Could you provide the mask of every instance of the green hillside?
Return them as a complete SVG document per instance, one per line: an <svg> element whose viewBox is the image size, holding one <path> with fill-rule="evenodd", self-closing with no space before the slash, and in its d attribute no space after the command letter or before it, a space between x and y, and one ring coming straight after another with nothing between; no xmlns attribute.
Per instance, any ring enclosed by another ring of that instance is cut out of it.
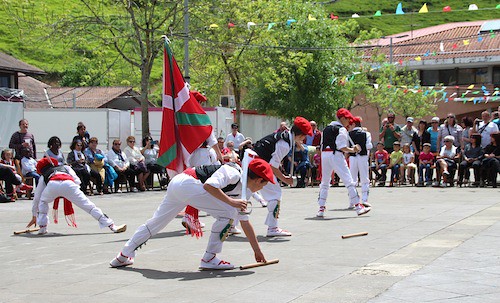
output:
<svg viewBox="0 0 500 303"><path fill-rule="evenodd" d="M63 72L80 67L74 63L83 62L89 62L90 69L101 66L111 66L107 70L108 82L100 85L122 85L131 84L137 86L139 82L138 71L127 63L112 49L104 49L88 37L78 37L70 44L58 40L53 37L40 38L49 33L49 29L42 29L25 22L34 19L34 15L43 19L56 19L70 11L79 11L81 7L81 2L73 0L22 0L0 0L0 50L46 71L50 74L43 80L56 84ZM424 2L408 1L401 2L405 15L395 15L396 6L400 1L382 0L339 0L335 2L324 1L325 11L340 16L340 22L351 19L351 15L355 13L361 17L356 19L362 29L378 28L385 35L451 22L500 18L500 9L494 9L500 2L489 0L471 0L467 2L459 0L426 1L430 13L424 14L417 14ZM151 76L157 80L161 78L161 65L159 61ZM469 3L475 3L479 7L479 11L468 11ZM442 13L442 7L451 5L452 11L448 13ZM382 12L382 16L378 17L373 16L378 9Z"/></svg>
<svg viewBox="0 0 500 303"><path fill-rule="evenodd" d="M388 35L441 24L453 22L481 20L495 19L500 18L500 9L495 8L500 2L493 0L473 0L465 1L461 0L421 1L374 0L370 1L364 0L340 0L327 6L327 10L340 17L340 20L350 19L353 14L358 14L361 18L356 18L362 29L379 28L384 35ZM398 3L402 3L402 7L405 14L401 15L395 15L396 8ZM425 2L430 13L420 14L418 12ZM468 11L469 4L476 4L480 10L474 11ZM452 11L444 13L442 11L445 6L450 6ZM374 17L374 15L379 9L383 15L379 17Z"/></svg>

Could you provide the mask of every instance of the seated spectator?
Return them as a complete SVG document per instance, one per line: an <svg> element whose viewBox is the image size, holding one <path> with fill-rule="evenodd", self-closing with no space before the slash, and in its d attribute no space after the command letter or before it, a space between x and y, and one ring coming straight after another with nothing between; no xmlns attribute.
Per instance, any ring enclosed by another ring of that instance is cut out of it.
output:
<svg viewBox="0 0 500 303"><path fill-rule="evenodd" d="M108 151L107 157L109 164L115 171L118 175L118 179L121 176L125 176L127 179L131 190L137 193L137 189L135 187L135 173L130 167L130 163L127 156L125 154L121 149L121 143L119 139L113 140L112 149ZM115 181L115 187L114 191L117 193L122 193Z"/></svg>
<svg viewBox="0 0 500 303"><path fill-rule="evenodd" d="M387 173L387 167L389 164L389 156L388 152L384 149L384 145L382 142L378 142L377 146L377 150L374 154L374 164L372 164L371 169L375 174L376 176L376 181L380 182L379 183L378 186L385 186L386 177Z"/></svg>
<svg viewBox="0 0 500 303"><path fill-rule="evenodd" d="M481 147L481 136L478 134L472 134L469 139L470 139L469 144L465 144L465 149L463 152L463 160L459 166L458 179L457 184L461 187L463 183L465 175L465 179L469 180L470 176L469 168L472 167L474 171L474 181L473 186L478 187L480 183L480 175L481 161L484 155L484 151Z"/></svg>
<svg viewBox="0 0 500 303"><path fill-rule="evenodd" d="M14 202L15 200L14 185L19 186L21 190L32 190L32 187L21 182L21 181L12 170L12 168L6 165L2 164L0 164L0 180L3 180L5 184L5 191L11 202Z"/></svg>
<svg viewBox="0 0 500 303"><path fill-rule="evenodd" d="M454 137L453 145L457 147L463 146L463 128L457 123L455 114L449 113L443 124L439 127L438 138L438 149L439 151L443 145L444 147L444 138L450 135Z"/></svg>
<svg viewBox="0 0 500 303"><path fill-rule="evenodd" d="M311 180L312 182L317 181L321 181L321 150L320 146L316 146L315 148L315 152L313 156L313 162L311 163L312 167L311 172Z"/></svg>
<svg viewBox="0 0 500 303"><path fill-rule="evenodd" d="M70 147L71 151L68 154L67 159L68 165L72 167L72 168L80 179L81 181L80 187L81 191L88 195L92 195L94 193L88 188L90 183L91 172L90 174L90 168L87 163L87 159L83 151L83 144L80 140L76 140L71 143Z"/></svg>
<svg viewBox="0 0 500 303"><path fill-rule="evenodd" d="M308 150L306 145L300 144L301 145L296 144L296 148L295 148L293 161L294 165L294 173L298 173L300 177L297 181L296 188L305 188L306 184L306 177L307 171L311 166L308 155ZM289 154L289 160L291 163L291 151Z"/></svg>
<svg viewBox="0 0 500 303"><path fill-rule="evenodd" d="M11 200L15 200L18 193L23 193L20 191L30 190L33 188L22 183L22 178L16 171L16 166L14 161L13 152L11 149L4 149L1 154L1 158L0 163L4 167L11 169L15 177L19 181L19 185L16 181L15 183L9 182L13 180L8 172L6 178L10 181L5 183L5 189L7 194ZM16 185L16 191L13 190L13 185ZM4 178L0 180L5 180Z"/></svg>
<svg viewBox="0 0 500 303"><path fill-rule="evenodd" d="M57 159L60 166L61 165L66 164L66 161L63 154L60 149L61 149L61 141L59 137L55 136L49 138L47 146L49 148L46 152L46 154L50 157Z"/></svg>
<svg viewBox="0 0 500 303"><path fill-rule="evenodd" d="M107 161L106 157L103 151L97 148L98 140L95 136L89 139L89 145L84 151L85 156L88 164L90 168L90 173L95 182L97 192L100 196L105 193L109 193L108 187L104 185L106 174L104 166Z"/></svg>
<svg viewBox="0 0 500 303"><path fill-rule="evenodd" d="M394 186L394 182L396 182L400 181L400 169L403 159L403 154L401 150L400 149L400 145L399 141L395 141L393 144L393 152L389 155L390 160L389 167L391 170L391 178L389 186L390 187Z"/></svg>
<svg viewBox="0 0 500 303"><path fill-rule="evenodd" d="M77 135L74 137L73 138L72 142L78 140L82 142L83 146L83 150L85 150L88 146L89 141L90 137L89 133L86 130L86 126L82 123L84 122L78 122L77 127Z"/></svg>
<svg viewBox="0 0 500 303"><path fill-rule="evenodd" d="M40 176L37 172L36 169L37 160L33 158L31 154L31 150L27 148L23 148L22 150L21 148L21 170L24 177L31 177L35 180L35 184L38 185L38 183Z"/></svg>
<svg viewBox="0 0 500 303"><path fill-rule="evenodd" d="M444 146L442 146L439 154L436 158L436 167L437 177L436 181L435 186L439 186L446 187L449 183L449 185L453 186L453 182L454 176L457 166L456 161L460 158L459 149L453 145L454 139L453 135L449 135L444 137ZM440 179L443 177L443 180Z"/></svg>
<svg viewBox="0 0 500 303"><path fill-rule="evenodd" d="M127 139L127 147L123 150L128 159L130 163L130 167L134 172L138 179L138 186L140 191L146 191L145 182L146 178L149 176L149 172L146 166L145 159L141 152L139 148L135 146L135 137L130 135Z"/></svg>
<svg viewBox="0 0 500 303"><path fill-rule="evenodd" d="M481 114L481 116L482 120L478 119L476 119L474 124L473 133L479 133L482 137L481 141L481 145L483 149L491 142L490 140L491 136L490 135L499 131L497 124L491 121L491 116L489 112L484 110Z"/></svg>
<svg viewBox="0 0 500 303"><path fill-rule="evenodd" d="M485 181L489 181L491 185L495 188L497 187L497 175L500 171L500 132L491 134L491 143L487 145L484 149L484 157L482 161L482 170L480 185L482 187L487 186Z"/></svg>
<svg viewBox="0 0 500 303"><path fill-rule="evenodd" d="M226 153L223 157L224 161L238 163L240 163L240 159L238 153L235 151L234 146L234 142L230 141L226 143L227 152Z"/></svg>
<svg viewBox="0 0 500 303"><path fill-rule="evenodd" d="M431 183L432 176L433 170L432 172L432 167L434 160L434 156L431 151L431 143L424 143L423 145L423 149L420 153L419 158L419 181L417 185L418 186L424 186L424 169L425 171L425 185L430 187Z"/></svg>
<svg viewBox="0 0 500 303"><path fill-rule="evenodd" d="M415 160L415 157L413 152L411 152L410 145L411 144L407 143L403 145L403 158L401 168L401 172L402 184L405 185L405 171L407 171L408 181L412 184L416 181L414 180L416 168Z"/></svg>
<svg viewBox="0 0 500 303"><path fill-rule="evenodd" d="M146 167L150 173L160 173L163 177L166 172L165 167L161 166L162 165L157 164L159 148L157 141L153 141L151 137L148 136L142 139L143 149L140 150L145 159ZM164 177L159 181L161 186L168 184L168 178Z"/></svg>

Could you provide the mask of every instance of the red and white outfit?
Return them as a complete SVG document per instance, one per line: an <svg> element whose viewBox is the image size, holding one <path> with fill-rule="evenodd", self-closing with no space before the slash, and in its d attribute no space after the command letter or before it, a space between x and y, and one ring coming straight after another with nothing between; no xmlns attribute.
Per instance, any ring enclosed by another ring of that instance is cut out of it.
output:
<svg viewBox="0 0 500 303"><path fill-rule="evenodd" d="M268 214L266 218L265 223L268 227L268 231L278 228L278 215L280 208L279 204L282 199L282 192L281 187L275 175L274 178L275 184L270 182L260 190L260 194L267 203ZM269 162L272 167L280 169L281 162L288 154L292 146L293 141L292 136L290 132L285 132L288 134L290 143L289 143L284 140L280 140L276 143L276 147Z"/></svg>
<svg viewBox="0 0 500 303"><path fill-rule="evenodd" d="M237 169L228 165L222 165L216 172L203 183L197 179L193 168L189 168L182 173L174 177L170 182L163 200L151 218L138 228L133 236L126 243L121 252L121 256L129 258L129 260L134 258L136 249L167 226L176 216L179 212L189 205L208 213L216 219L212 226L206 252L213 255L221 252L224 238L220 236L229 229L232 223L236 218L242 221L249 221L249 214L241 215L237 209L209 194L203 187L204 183L220 189L232 184L238 184L230 191L225 194L234 198L240 198L242 191L242 186L240 180L241 176L241 172ZM248 197L251 193L248 189L247 195Z"/></svg>
<svg viewBox="0 0 500 303"><path fill-rule="evenodd" d="M367 155L362 155L358 154L354 156L349 157L349 167L354 183L356 183L358 178L358 172L360 181L362 194L361 195L361 201L365 203L368 202L369 190L370 183L369 174L369 152L373 147L371 140L371 134L366 131L366 139L365 146L368 153ZM363 129L360 127L354 127L353 131Z"/></svg>
<svg viewBox="0 0 500 303"><path fill-rule="evenodd" d="M48 222L49 204L57 198L62 197L70 201L74 204L88 213L98 221L101 228L110 227L113 231L114 224L113 220L109 218L92 202L85 195L80 189L81 181L71 167L65 165L64 167L68 173L58 171L50 176L50 181L46 182L43 177L36 188L32 208L32 213L37 219L37 223L41 228L40 233L45 233ZM39 161L38 169L40 167L40 163L47 157ZM57 160L53 159L53 163L57 163ZM43 171L43 167L39 170Z"/></svg>
<svg viewBox="0 0 500 303"><path fill-rule="evenodd" d="M318 202L319 206L325 206L328 195L328 191L330 186L332 172L334 171L341 179L348 191L350 205L354 205L359 203L359 196L355 187L355 182L354 182L349 169L343 152L338 150L349 146L348 133L345 127L338 121L334 121L329 124L341 126L339 130L339 134L336 139L337 152L327 148L326 150L322 150L321 155L321 168L322 180L320 186L320 190Z"/></svg>

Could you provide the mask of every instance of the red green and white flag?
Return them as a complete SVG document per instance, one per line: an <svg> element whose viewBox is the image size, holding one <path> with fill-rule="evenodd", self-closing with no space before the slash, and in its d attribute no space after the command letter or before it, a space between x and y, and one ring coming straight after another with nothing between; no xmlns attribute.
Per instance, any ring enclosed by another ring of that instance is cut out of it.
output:
<svg viewBox="0 0 500 303"><path fill-rule="evenodd" d="M162 105L163 109L161 135L158 163L163 166L178 173L182 172L186 167L186 163L189 157L212 133L212 127L210 119L195 98L190 92L188 85L185 81L169 46L167 41L165 41L164 48L163 83Z"/></svg>

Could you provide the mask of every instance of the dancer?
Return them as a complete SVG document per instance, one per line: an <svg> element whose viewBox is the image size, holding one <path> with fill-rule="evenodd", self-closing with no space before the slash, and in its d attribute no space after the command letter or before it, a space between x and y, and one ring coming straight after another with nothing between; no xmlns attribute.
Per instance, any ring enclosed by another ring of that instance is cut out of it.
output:
<svg viewBox="0 0 500 303"><path fill-rule="evenodd" d="M206 251L200 263L200 269L215 269L222 270L235 268L231 263L219 259L216 255L222 251L223 241L227 238L228 232L233 220L238 217L253 250L257 262L265 262L265 258L260 248L253 228L249 220L249 216L246 210L247 201L240 199L242 192L242 174L240 169L237 165L231 163L222 165L209 165L186 169L183 173L175 176L170 182L164 199L151 218L138 228L134 235L126 243L122 250L110 263L111 267L119 267L134 264L135 251L148 240L164 228L174 219L178 212L189 204L212 215L216 220L213 224ZM269 182L274 183L271 167L264 160L256 158L250 162L248 172L247 189L253 192L258 191Z"/></svg>
<svg viewBox="0 0 500 303"><path fill-rule="evenodd" d="M296 117L291 130L278 131L263 138L256 142L254 146L254 151L263 159L269 163L276 178L289 185L293 184L292 176L285 176L279 169L281 162L287 155L294 143L301 144L307 135L312 135L312 128L308 120L302 117ZM260 192L264 199L267 203L268 213L265 223L268 227L267 233L267 237L284 236L291 236L290 232L278 227L278 220L280 209L280 202L282 198L281 188L278 182L269 184L269 182Z"/></svg>
<svg viewBox="0 0 500 303"><path fill-rule="evenodd" d="M332 171L334 170L346 187L348 191L350 202L349 208L354 206L358 215L362 215L368 213L371 209L369 204L366 204L366 207L361 203L353 180L343 153L358 153L362 150L358 144L348 148L349 142L349 136L346 127L349 126L354 118L350 112L344 108L340 108L336 114L338 121L331 122L324 130L321 145L322 151L321 155L322 179L320 186L320 191L318 200L319 210L316 217L323 217L326 209L326 202Z"/></svg>
<svg viewBox="0 0 500 303"><path fill-rule="evenodd" d="M355 126L353 130L348 133L353 142L361 147L360 153L351 153L349 158L351 175L355 183L357 182L359 172L359 176L361 187L361 200L363 205L369 205L368 201L370 180L369 179L369 153L373 146L371 139L371 134L362 128L361 125L362 120L361 117L354 117L353 121Z"/></svg>
<svg viewBox="0 0 500 303"><path fill-rule="evenodd" d="M35 190L35 194L32 206L32 220L28 223L27 227L38 224L40 228L38 234L42 235L47 233L49 203L58 197L62 197L70 201L88 213L98 221L101 228L107 227L115 233L120 233L126 231L126 224L116 226L113 221L108 217L93 203L87 198L80 188L80 180L72 168L66 165L58 165L58 161L54 158L48 158L46 157L37 162L37 172L43 176ZM73 213L71 203L65 205L65 213L68 215ZM76 227L76 224L72 220L72 225Z"/></svg>

